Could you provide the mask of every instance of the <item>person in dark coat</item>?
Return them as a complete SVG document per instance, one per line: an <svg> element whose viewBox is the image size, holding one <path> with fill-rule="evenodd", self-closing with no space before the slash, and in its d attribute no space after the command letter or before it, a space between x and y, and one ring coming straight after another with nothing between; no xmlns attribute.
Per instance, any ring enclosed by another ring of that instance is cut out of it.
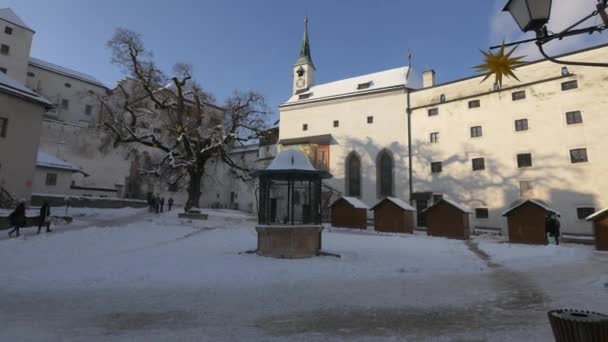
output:
<svg viewBox="0 0 608 342"><path fill-rule="evenodd" d="M550 236L554 238L555 240L556 245L559 245L560 225L560 223L557 217L557 214L553 213L549 213L546 218L545 222L545 226L546 232Z"/></svg>
<svg viewBox="0 0 608 342"><path fill-rule="evenodd" d="M157 195L154 199L154 203L155 213L158 214L159 214L160 210L160 197Z"/></svg>
<svg viewBox="0 0 608 342"><path fill-rule="evenodd" d="M161 197L160 200L160 212L163 213L164 209L164 204L165 200L164 197Z"/></svg>
<svg viewBox="0 0 608 342"><path fill-rule="evenodd" d="M172 197L171 196L168 200L168 211L171 211L174 201Z"/></svg>
<svg viewBox="0 0 608 342"><path fill-rule="evenodd" d="M39 235L42 225L46 225L46 232L48 233L53 231L50 228L50 223L51 225L50 219L51 215L50 206L46 200L41 207L40 210L39 221L37 233Z"/></svg>
<svg viewBox="0 0 608 342"><path fill-rule="evenodd" d="M10 224L15 228L8 232L9 237L12 237L12 233L16 231L16 236L19 237L20 235L20 228L24 227L26 223L25 208L25 201L21 201L13 212L8 216Z"/></svg>

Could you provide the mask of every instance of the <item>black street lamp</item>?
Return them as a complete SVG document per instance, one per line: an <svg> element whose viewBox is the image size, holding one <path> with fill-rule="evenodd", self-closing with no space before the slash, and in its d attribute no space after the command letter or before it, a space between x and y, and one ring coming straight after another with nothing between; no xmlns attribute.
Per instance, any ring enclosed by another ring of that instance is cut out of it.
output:
<svg viewBox="0 0 608 342"><path fill-rule="evenodd" d="M502 12L509 12L513 17L520 28L524 32L533 31L537 32L544 27L549 20L552 2L551 0L509 0Z"/></svg>
<svg viewBox="0 0 608 342"><path fill-rule="evenodd" d="M591 34L596 32L600 33L608 28L608 14L605 12L608 7L608 0L597 0L596 9L590 14L558 33L550 33L546 25L549 22L552 2L552 0L509 0L503 10L510 13L522 31L525 32L534 31L536 34L536 38L528 39L501 45L490 47L492 49L517 45L524 43L535 42L538 47L541 54L547 59L555 63L569 65L589 66L608 67L608 63L599 63L577 62L558 60L547 55L544 50L543 45L555 39L561 40L566 37L582 34ZM599 15L602 20L602 24L581 28L576 28L586 21Z"/></svg>

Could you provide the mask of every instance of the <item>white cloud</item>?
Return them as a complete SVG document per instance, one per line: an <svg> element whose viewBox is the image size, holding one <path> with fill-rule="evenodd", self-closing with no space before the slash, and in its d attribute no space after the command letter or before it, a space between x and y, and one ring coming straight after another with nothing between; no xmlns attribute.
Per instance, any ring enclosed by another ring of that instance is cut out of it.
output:
<svg viewBox="0 0 608 342"><path fill-rule="evenodd" d="M581 19L595 10L596 0L553 0L551 16L548 26L549 30L553 32L559 32ZM489 36L489 45L499 45L502 41L509 42L534 37L534 33L522 33L510 14L506 12L502 12L502 9L506 3L506 0L495 0L493 13L495 14L490 18L489 25L490 29ZM608 41L605 36L596 33L592 35L579 35L566 38L560 41L553 41L545 45L545 51L550 55L567 52ZM533 60L542 58L535 43L521 44L517 52L518 55L525 55L527 60ZM599 23L602 20L597 16L582 24L580 27L584 27Z"/></svg>

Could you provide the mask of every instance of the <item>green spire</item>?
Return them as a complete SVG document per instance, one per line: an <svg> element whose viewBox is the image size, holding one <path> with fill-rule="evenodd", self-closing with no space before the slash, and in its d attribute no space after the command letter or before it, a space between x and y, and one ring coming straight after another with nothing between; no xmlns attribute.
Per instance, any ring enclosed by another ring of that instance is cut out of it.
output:
<svg viewBox="0 0 608 342"><path fill-rule="evenodd" d="M314 64L312 61L310 50L310 46L308 34L308 19L309 18L305 17L305 29L299 56L295 64L295 66L307 64L309 64L314 68L315 68Z"/></svg>

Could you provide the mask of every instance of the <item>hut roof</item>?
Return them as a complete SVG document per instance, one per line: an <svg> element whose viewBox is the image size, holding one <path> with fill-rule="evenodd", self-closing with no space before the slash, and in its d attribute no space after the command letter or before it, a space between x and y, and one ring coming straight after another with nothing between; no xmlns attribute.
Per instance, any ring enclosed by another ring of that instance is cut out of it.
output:
<svg viewBox="0 0 608 342"><path fill-rule="evenodd" d="M604 215L604 214L608 215L608 208L605 208L605 209L598 211L597 211L594 213L585 218L585 220L590 221L592 221L597 218Z"/></svg>
<svg viewBox="0 0 608 342"><path fill-rule="evenodd" d="M425 212L438 205L439 203L444 202L450 205L463 212L464 213L471 214L473 213L469 210L458 204L457 203L447 199L443 198L441 199L422 211L423 212Z"/></svg>
<svg viewBox="0 0 608 342"><path fill-rule="evenodd" d="M372 210L373 210L379 205L386 200L390 201L391 202L402 209L408 211L416 211L416 209L402 200L398 198L392 197L385 197L376 203L371 209Z"/></svg>
<svg viewBox="0 0 608 342"><path fill-rule="evenodd" d="M509 209L502 213L502 216L507 216L508 213L521 206L524 204L529 202L538 206L546 210L547 211L552 212L559 215L560 213L554 209L548 206L544 201L536 199L521 199L512 203Z"/></svg>
<svg viewBox="0 0 608 342"><path fill-rule="evenodd" d="M343 199L353 206L354 208L359 209L369 209L369 207L363 202L357 198L353 197L346 196L342 196L332 203L330 206L331 207L335 204L342 199Z"/></svg>

